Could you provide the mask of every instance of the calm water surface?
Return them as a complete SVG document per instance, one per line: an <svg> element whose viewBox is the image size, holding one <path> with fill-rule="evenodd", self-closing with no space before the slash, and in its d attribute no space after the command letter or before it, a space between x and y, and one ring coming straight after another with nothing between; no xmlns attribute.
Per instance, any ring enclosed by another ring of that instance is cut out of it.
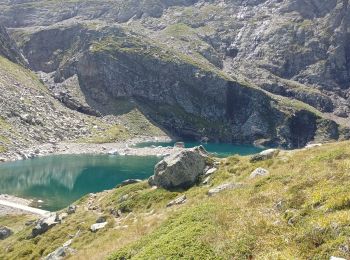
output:
<svg viewBox="0 0 350 260"><path fill-rule="evenodd" d="M37 158L29 160L19 161L0 164L0 193L4 193L26 198L31 198L37 200L43 200L42 208L49 210L56 210L64 208L84 195L91 192L97 192L113 188L124 180L131 178L145 179L152 175L154 166L160 159L155 157L146 157L124 156L123 157L102 155L62 155Z"/></svg>
<svg viewBox="0 0 350 260"><path fill-rule="evenodd" d="M258 153L262 151L263 149L250 145L237 145L226 143L209 143L205 144L198 142L185 142L185 147L188 148L194 147L199 145L203 145L208 152L212 153L216 156L221 157L227 157L235 154L244 155L248 155ZM149 147L153 145L156 146L161 146L165 147L170 146L174 146L175 142L144 142L146 143L141 143L136 145L136 147Z"/></svg>
<svg viewBox="0 0 350 260"><path fill-rule="evenodd" d="M51 156L0 164L0 193L4 193L26 198L45 201L41 204L43 209L54 211L66 207L86 194L93 192L99 192L104 190L113 188L124 180L132 178L146 179L153 174L154 166L161 158L154 157L119 156L97 155L62 155L60 156ZM204 146L208 151L216 154L217 156L224 157L235 154L246 155L253 154L262 150L252 146L240 146L229 144L205 144ZM173 146L174 143L144 143L137 145L138 147L159 146ZM186 147L193 147L201 144L194 142L186 142Z"/></svg>

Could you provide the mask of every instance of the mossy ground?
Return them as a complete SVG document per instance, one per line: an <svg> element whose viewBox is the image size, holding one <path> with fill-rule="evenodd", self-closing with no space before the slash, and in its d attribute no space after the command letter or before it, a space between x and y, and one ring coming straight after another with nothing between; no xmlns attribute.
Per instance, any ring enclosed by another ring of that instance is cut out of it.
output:
<svg viewBox="0 0 350 260"><path fill-rule="evenodd" d="M76 203L80 205L77 213L69 216L65 222L57 226L35 239L26 239L31 227L25 227L10 238L2 242L0 248L0 258L11 259L35 259L40 256L45 255L69 239L69 235L81 230L79 237L75 238L72 247L78 250L76 254L70 256L69 259L100 259L108 257L112 259L180 259L329 259L331 255L349 258L350 216L350 194L347 188L350 183L350 142L342 142L306 150L282 151L276 158L251 164L248 157L235 156L222 160L219 169L213 176L210 187L229 182L239 182L243 184L240 188L223 192L213 197L207 197L208 186L196 186L186 191L171 192L160 189L151 189L146 182L130 185L99 194L96 200L101 208L101 213L107 216L110 223L107 228L96 233L92 233L87 229L95 220L99 214L84 209L87 196ZM185 204L166 209L166 203L185 192L188 200ZM270 170L270 175L252 179L248 177L257 166ZM114 219L109 213L114 209L120 209L124 212L122 218ZM8 220L0 218L1 225ZM120 199L128 193L128 198Z"/></svg>

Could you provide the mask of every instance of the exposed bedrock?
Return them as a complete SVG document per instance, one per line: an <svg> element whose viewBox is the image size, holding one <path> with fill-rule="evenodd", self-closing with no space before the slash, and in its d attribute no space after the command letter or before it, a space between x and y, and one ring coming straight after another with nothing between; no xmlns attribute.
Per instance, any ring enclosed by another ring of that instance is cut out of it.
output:
<svg viewBox="0 0 350 260"><path fill-rule="evenodd" d="M140 110L150 119L176 136L198 140L205 136L211 140L244 143L257 143L290 148L301 147L311 140L337 140L340 136L337 124L323 123L330 121L317 114L308 107L289 105L265 91L229 77L212 65L196 61L190 57L176 51L168 49L146 37L126 31L118 27L113 27L96 30L81 24L74 24L73 26L55 27L35 32L21 44L31 66L34 70L47 72L51 80L50 84L52 89L72 78L76 78L75 84L82 92L92 109L87 111L99 111L103 114L113 113L106 108L112 101L118 106L118 99L122 98L136 103ZM318 99L306 95L304 99L312 99L317 107L324 111L332 110L332 103L322 94Z"/></svg>

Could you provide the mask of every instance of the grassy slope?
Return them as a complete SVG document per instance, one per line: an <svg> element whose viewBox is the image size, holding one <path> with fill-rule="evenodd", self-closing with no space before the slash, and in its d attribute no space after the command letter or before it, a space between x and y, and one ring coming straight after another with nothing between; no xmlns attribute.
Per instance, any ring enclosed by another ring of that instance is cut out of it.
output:
<svg viewBox="0 0 350 260"><path fill-rule="evenodd" d="M350 142L343 142L312 149L289 152L281 152L277 158L259 163L250 163L249 158L235 156L222 161L219 171L214 175L212 186L231 181L243 183L243 188L225 192L209 198L206 194L209 187L201 186L194 187L185 192L189 201L181 206L166 208L166 203L183 192L169 192L161 189L151 190L146 183L131 185L100 194L96 200L104 215L108 216L110 224L107 229L95 233L88 232L88 228L99 215L83 208L88 198L81 199L78 212L68 217L65 222L35 239L25 240L30 231L30 227L26 227L10 238L0 243L0 258L19 259L35 259L48 253L69 239L69 234L73 234L80 229L80 236L74 240L72 247L79 251L70 259L101 259L108 256L112 259L132 258L137 259L158 259L164 257L168 259L305 259L327 259L332 255L350 257L348 250L350 231L350 194L348 189L350 182ZM253 179L248 178L250 172L260 166L270 170L270 176ZM113 219L109 213L111 209L123 209L123 218ZM119 197L129 193L129 199L118 203ZM7 219L2 218L0 224Z"/></svg>
<svg viewBox="0 0 350 260"><path fill-rule="evenodd" d="M173 259L181 257L199 259L207 258L218 259L328 259L332 254L349 258L350 212L350 193L347 188L350 182L350 151L349 142L334 144L311 150L283 153L277 158L263 162L253 164L249 163L247 158L241 158L233 157L224 162L214 180L216 184L230 180L244 182L244 188L223 193L213 198L206 198L189 191L196 203L189 205L178 215L172 217L153 233L136 242L116 252L110 259L119 259L131 256L135 259L156 259L163 256ZM250 172L258 166L271 170L271 175L267 177L252 179L247 178ZM205 192L206 188L201 188L201 192Z"/></svg>

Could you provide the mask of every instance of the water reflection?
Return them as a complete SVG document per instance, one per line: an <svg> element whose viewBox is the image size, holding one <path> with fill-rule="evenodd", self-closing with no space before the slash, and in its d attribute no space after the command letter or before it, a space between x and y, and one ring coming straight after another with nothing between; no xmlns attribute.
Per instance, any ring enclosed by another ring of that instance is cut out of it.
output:
<svg viewBox="0 0 350 260"><path fill-rule="evenodd" d="M29 160L0 164L0 193L7 193L13 195L30 198L40 199L44 201L43 208L50 210L56 210L64 207L88 193L101 191L107 189L111 189L124 180L130 178L136 178L145 179L153 173L154 166L159 159L152 157L135 157L129 156L125 157L82 155L76 156L67 155L63 156L53 156L33 159Z"/></svg>

